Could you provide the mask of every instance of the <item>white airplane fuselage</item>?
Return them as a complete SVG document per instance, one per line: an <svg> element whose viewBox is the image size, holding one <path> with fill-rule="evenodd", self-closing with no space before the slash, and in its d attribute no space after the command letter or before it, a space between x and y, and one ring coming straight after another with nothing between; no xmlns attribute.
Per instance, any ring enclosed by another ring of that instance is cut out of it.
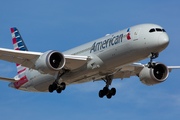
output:
<svg viewBox="0 0 180 120"><path fill-rule="evenodd" d="M167 34L161 26L153 24L143 24L131 27L130 27L121 31L111 34L83 45L77 47L64 52L62 54L77 55L82 55L89 56L89 61L80 67L74 70L71 70L67 73L62 76L59 80L61 82L65 82L67 85L87 82L91 81L95 81L99 79L108 74L112 74L122 67L144 59L148 58L151 53L159 53L167 47L169 43L169 38ZM42 74L36 70L30 69L26 69L26 72L25 72L28 82L24 83L16 83L20 85L16 85L10 82L9 87L17 88L21 90L27 91L40 92L48 92L49 85L53 83L55 79L55 76L48 74ZM149 31L154 28L156 31Z"/></svg>

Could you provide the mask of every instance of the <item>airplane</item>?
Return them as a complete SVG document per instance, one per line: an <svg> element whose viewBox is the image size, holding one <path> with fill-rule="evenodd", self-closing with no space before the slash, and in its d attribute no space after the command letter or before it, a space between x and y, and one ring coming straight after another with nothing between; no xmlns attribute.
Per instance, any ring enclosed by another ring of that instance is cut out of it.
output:
<svg viewBox="0 0 180 120"><path fill-rule="evenodd" d="M32 52L28 50L20 34L19 30L15 27L11 28L11 31L14 49L10 49L0 48L0 59L6 61L13 63L16 63L17 71L17 75L13 78L0 77L0 80L6 81L10 82L8 86L19 90L34 92L48 92L52 93L54 91L60 93L67 88L65 87L72 84L78 84L93 81L105 81L105 87L99 91L99 97L102 98L105 96L109 99L116 94L116 90L114 87L110 89L110 86L114 78L115 79L119 79L130 78L131 76L135 76L139 77L140 81L147 86L154 85L164 82L168 77L170 72L174 69L180 69L180 66L166 66L165 64L158 62L154 62L153 60L158 57L160 52L161 52L168 46L169 42L169 38L164 28L158 25L154 24L141 24L131 27L130 27L112 34L108 34L103 37L77 47L64 52L60 52L55 50L50 50L44 53L40 52ZM149 58L151 59L147 64L138 63L136 62Z"/></svg>

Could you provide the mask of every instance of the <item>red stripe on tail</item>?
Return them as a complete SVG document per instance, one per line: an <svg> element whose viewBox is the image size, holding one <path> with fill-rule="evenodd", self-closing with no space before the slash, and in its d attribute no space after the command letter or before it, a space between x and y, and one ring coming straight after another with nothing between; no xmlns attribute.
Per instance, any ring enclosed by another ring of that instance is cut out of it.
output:
<svg viewBox="0 0 180 120"><path fill-rule="evenodd" d="M14 83L14 87L17 89L27 82L28 82L28 80L26 76L22 77L19 81Z"/></svg>

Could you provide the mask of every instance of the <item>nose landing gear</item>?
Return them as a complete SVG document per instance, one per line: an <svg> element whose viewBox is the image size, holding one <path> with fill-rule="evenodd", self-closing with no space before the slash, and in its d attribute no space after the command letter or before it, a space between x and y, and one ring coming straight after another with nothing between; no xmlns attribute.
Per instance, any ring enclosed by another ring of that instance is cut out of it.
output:
<svg viewBox="0 0 180 120"><path fill-rule="evenodd" d="M158 57L159 55L159 53L151 53L150 62L148 64L148 68L154 68L154 64L153 64L152 60Z"/></svg>
<svg viewBox="0 0 180 120"><path fill-rule="evenodd" d="M102 98L105 96L109 99L116 94L116 89L115 88L111 88L111 90L109 89L109 85L111 85L113 78L113 77L111 74L110 76L106 76L105 79L106 80L102 79L106 82L106 86L101 90L99 92L99 97Z"/></svg>

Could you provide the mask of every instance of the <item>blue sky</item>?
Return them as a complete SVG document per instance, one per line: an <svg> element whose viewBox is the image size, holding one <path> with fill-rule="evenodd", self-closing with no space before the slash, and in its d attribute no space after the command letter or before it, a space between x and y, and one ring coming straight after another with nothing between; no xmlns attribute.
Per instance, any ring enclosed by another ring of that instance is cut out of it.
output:
<svg viewBox="0 0 180 120"><path fill-rule="evenodd" d="M146 23L154 23L160 25L165 28L170 38L170 45L160 55L156 60L167 65L180 65L179 49L179 38L180 18L179 14L180 8L180 0L174 0L170 1L158 0L145 1L141 0L137 1L131 0L126 1L114 0L109 1L107 0L93 0L89 1L81 0L72 1L66 0L32 0L28 1L20 0L6 0L0 2L0 47L5 48L13 49L10 31L10 27L17 27L19 30L29 50L32 51L45 52L49 50L57 50L62 52L74 47L104 36L109 33L113 33L120 30L139 24ZM163 83L153 86L145 86L140 82L138 77L132 77L122 81L118 79L113 81L112 86L117 88L117 95L110 100L105 98L101 99L98 96L98 91L104 87L104 82L91 82L83 84L68 86L62 94L52 93L38 93L19 91L8 87L8 82L0 81L0 116L1 120L13 119L14 120L24 119L29 120L37 120L41 119L45 120L54 119L60 119L97 120L101 119L108 120L124 119L129 120L157 120L161 119L165 120L174 119L180 119L180 90L179 86L180 82L179 76L180 70L173 70L167 80ZM13 78L16 74L16 69L15 64L2 61L0 61L0 76ZM149 59L147 60L143 60L142 63L147 63Z"/></svg>

